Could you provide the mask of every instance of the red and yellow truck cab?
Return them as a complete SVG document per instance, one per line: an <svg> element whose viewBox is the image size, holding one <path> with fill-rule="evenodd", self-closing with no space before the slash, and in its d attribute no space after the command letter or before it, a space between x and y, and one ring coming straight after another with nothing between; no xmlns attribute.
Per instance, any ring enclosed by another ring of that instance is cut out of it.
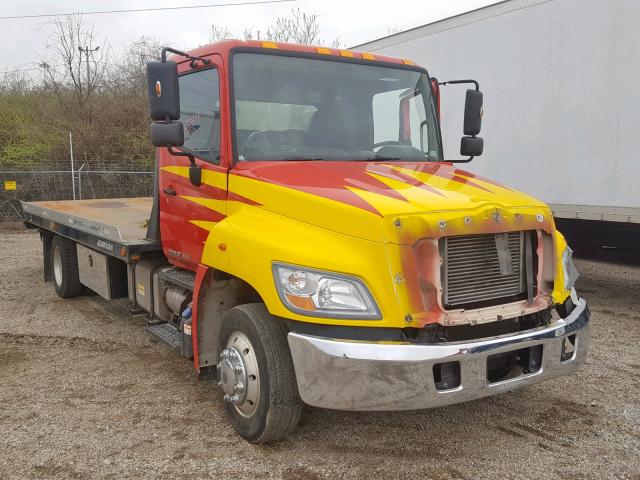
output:
<svg viewBox="0 0 640 480"><path fill-rule="evenodd" d="M117 241L109 252L109 239L76 234L69 225L54 227L54 213L41 220L46 205L24 204L26 221L44 231L45 271L61 294L77 292L67 285L88 284L84 254L108 256L107 280L116 286L117 261L123 268L121 292L150 314L149 330L171 344L177 342L203 378L215 378L222 387L227 415L238 433L253 443L281 438L297 425L303 402L316 407L349 410L392 410L430 408L487 396L574 372L584 361L588 344L588 307L573 289L577 275L568 245L555 227L550 207L536 199L456 167L482 153L481 124L482 94L474 80L439 82L412 61L353 51L256 41L225 41L187 52L163 49L162 60L148 65L152 141L157 148L157 186L144 218L150 218L147 234L135 245ZM443 152L439 119L440 84L468 83L460 157ZM122 216L131 201L123 200Z"/></svg>

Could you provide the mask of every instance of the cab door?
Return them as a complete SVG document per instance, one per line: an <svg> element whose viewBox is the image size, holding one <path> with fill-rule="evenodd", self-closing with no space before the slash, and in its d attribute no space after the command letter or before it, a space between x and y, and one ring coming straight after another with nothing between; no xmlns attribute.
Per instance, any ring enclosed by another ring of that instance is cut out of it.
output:
<svg viewBox="0 0 640 480"><path fill-rule="evenodd" d="M189 62L179 63L180 117L184 130L184 145L176 150L193 155L197 165L202 168L201 186L194 186L189 179L189 157L172 155L166 148L159 149L159 197L161 238L164 252L171 263L192 270L200 263L204 246L216 223L226 217L228 157L226 153L228 146L222 133L228 127L224 121L227 107L223 92L223 67L221 57L217 55L210 55L211 63L204 65L199 61L194 69Z"/></svg>

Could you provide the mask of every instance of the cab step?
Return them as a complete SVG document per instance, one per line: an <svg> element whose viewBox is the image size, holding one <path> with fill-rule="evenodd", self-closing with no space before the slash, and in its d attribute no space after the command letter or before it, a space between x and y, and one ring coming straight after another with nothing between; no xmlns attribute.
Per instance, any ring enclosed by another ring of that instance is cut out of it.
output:
<svg viewBox="0 0 640 480"><path fill-rule="evenodd" d="M186 289L193 292L195 283L195 274L194 272L176 267L160 268L159 277L169 283Z"/></svg>
<svg viewBox="0 0 640 480"><path fill-rule="evenodd" d="M162 343L175 350L181 353L182 345L182 334L174 325L167 323L159 323L150 325L146 327L146 331Z"/></svg>

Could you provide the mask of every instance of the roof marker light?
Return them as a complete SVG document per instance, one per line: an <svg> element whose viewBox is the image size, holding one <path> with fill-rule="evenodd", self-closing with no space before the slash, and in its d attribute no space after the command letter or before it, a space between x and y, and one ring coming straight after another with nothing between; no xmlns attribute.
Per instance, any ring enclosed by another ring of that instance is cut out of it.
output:
<svg viewBox="0 0 640 480"><path fill-rule="evenodd" d="M356 57L355 56L353 52L346 50L340 50L339 52L340 56L352 58Z"/></svg>
<svg viewBox="0 0 640 480"><path fill-rule="evenodd" d="M415 66L416 64L415 62L409 59L402 59L402 63L407 65L411 65Z"/></svg>
<svg viewBox="0 0 640 480"><path fill-rule="evenodd" d="M362 53L361 56L363 59L370 60L376 60L375 55L374 55L370 53Z"/></svg>
<svg viewBox="0 0 640 480"><path fill-rule="evenodd" d="M277 49L278 47L277 43L276 42L268 41L262 41L261 43L261 47L264 48L268 48Z"/></svg>
<svg viewBox="0 0 640 480"><path fill-rule="evenodd" d="M331 49L323 47L317 47L316 50L317 53L320 54L330 55L334 53L331 50Z"/></svg>

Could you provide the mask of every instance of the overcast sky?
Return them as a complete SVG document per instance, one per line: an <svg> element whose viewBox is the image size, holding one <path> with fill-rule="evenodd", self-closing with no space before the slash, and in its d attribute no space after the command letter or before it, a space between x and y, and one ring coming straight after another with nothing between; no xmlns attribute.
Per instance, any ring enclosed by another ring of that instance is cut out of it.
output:
<svg viewBox="0 0 640 480"><path fill-rule="evenodd" d="M378 1L316 0L298 0L289 3L136 13L120 13L85 16L86 23L93 24L97 33L108 40L114 52L119 53L132 41L144 35L152 37L178 48L188 49L208 42L212 24L223 26L240 37L245 26L263 30L279 16L287 16L294 7L320 16L321 37L329 42L337 38L347 47L388 35L391 29L408 29L493 3L497 0L396 0ZM31 68L46 56L46 42L51 30L50 19L45 18L0 20L0 41L3 46L0 58L0 72ZM0 16L4 16L93 11L211 4L216 3L235 3L242 0L25 0L20 1L0 0Z"/></svg>

